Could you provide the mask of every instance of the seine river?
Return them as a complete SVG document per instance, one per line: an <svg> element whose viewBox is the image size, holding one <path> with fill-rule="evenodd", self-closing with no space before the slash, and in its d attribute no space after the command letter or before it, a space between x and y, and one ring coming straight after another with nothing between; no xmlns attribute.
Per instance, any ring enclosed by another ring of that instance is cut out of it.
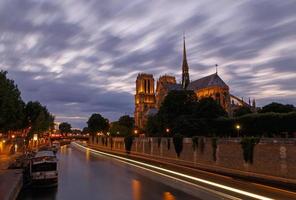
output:
<svg viewBox="0 0 296 200"><path fill-rule="evenodd" d="M83 152L68 146L62 146L58 154L59 164L59 182L58 187L53 189L31 190L25 190L19 195L18 200L66 200L150 200L196 200L198 199L183 192L151 179L134 170L133 168L126 165L110 159L102 157L94 157L87 152Z"/></svg>

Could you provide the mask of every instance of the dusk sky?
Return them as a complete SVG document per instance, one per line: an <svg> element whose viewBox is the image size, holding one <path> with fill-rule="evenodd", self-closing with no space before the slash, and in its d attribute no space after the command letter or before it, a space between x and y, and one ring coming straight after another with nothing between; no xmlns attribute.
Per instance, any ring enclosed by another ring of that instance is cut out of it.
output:
<svg viewBox="0 0 296 200"><path fill-rule="evenodd" d="M186 33L187 52L191 81L215 72L215 63L219 64L219 75L229 85L231 93L239 97L256 98L258 105L261 106L272 101L284 103L296 104L296 0L239 0L165 0L136 1L115 0L0 0L0 70L7 70L9 78L14 79L22 93L24 101L37 100L48 107L49 111L56 116L57 121L68 121L75 127L84 127L89 116L93 113L100 113L112 121L124 114L133 115L134 109L135 80L138 73L153 73L156 80L162 73L176 76L179 83L181 76L182 50L182 34Z"/></svg>

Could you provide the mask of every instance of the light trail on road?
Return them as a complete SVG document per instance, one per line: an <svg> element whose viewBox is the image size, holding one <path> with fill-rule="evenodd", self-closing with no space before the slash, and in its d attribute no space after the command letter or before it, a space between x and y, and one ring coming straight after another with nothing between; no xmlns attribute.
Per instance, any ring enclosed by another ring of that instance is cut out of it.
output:
<svg viewBox="0 0 296 200"><path fill-rule="evenodd" d="M131 159L118 156L89 148L75 142L72 142L72 144L76 145L76 146L89 151L95 154L108 156L120 161L126 161L124 163L137 167L144 169L148 171L156 173L160 175L168 177L180 181L185 182L200 188L201 186L198 185L181 179L176 178L160 172L153 170L152 169L154 169L165 172L170 174L175 175L195 181L219 188L232 192L249 197L262 200L274 200L271 198L267 197L249 192L235 188L234 188L217 183L203 179L188 175L178 172L170 170L160 167ZM240 198L233 197L229 195L215 191L211 190L210 192L217 193L215 194L221 195L227 198L238 199ZM211 189L205 188L201 188L209 191ZM145 168L146 167L153 168L151 169ZM142 166L137 166L140 165Z"/></svg>

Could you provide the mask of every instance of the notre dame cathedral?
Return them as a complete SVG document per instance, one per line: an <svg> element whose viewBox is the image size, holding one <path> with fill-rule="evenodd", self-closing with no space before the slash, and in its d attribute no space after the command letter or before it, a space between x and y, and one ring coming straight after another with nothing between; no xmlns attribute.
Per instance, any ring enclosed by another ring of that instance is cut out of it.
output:
<svg viewBox="0 0 296 200"><path fill-rule="evenodd" d="M136 82L135 107L135 111L134 115L136 128L137 127L141 129L144 128L148 118L148 116L156 114L162 102L170 90L193 90L196 94L199 100L206 97L211 97L215 100L231 115L233 110L234 110L241 106L246 106L254 108L256 107L254 99L251 105L251 101L249 98L249 103L247 103L241 99L235 96L230 94L229 87L220 77L217 72L213 74L207 76L190 82L189 72L189 68L186 53L185 39L184 37L183 46L182 76L181 84L177 84L175 76L163 75L157 80L156 91L154 87L154 79L152 74L138 74Z"/></svg>

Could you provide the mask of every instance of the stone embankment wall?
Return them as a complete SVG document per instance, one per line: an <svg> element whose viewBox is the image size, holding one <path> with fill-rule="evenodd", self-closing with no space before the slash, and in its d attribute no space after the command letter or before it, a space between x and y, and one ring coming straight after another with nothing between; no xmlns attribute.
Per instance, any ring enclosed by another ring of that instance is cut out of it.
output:
<svg viewBox="0 0 296 200"><path fill-rule="evenodd" d="M281 178L284 182L285 179L296 180L296 139L261 139L259 144L254 147L253 160L252 164L244 162L243 150L239 139L218 139L216 151L216 160L214 160L214 152L211 138L205 138L203 145L200 142L198 146L194 151L191 138L185 138L183 141L183 151L178 159L176 155L172 138L163 138L160 140L157 138L135 138L132 147L131 154L138 154L160 159L170 159L188 165L207 168L208 167L218 171L224 171L230 170L230 172L244 173L244 175L252 175L256 174L268 177ZM112 151L125 151L124 142L124 138L112 138ZM101 138L97 137L92 140L91 137L89 143L100 148L111 150L111 141L109 137L108 144L103 144Z"/></svg>

